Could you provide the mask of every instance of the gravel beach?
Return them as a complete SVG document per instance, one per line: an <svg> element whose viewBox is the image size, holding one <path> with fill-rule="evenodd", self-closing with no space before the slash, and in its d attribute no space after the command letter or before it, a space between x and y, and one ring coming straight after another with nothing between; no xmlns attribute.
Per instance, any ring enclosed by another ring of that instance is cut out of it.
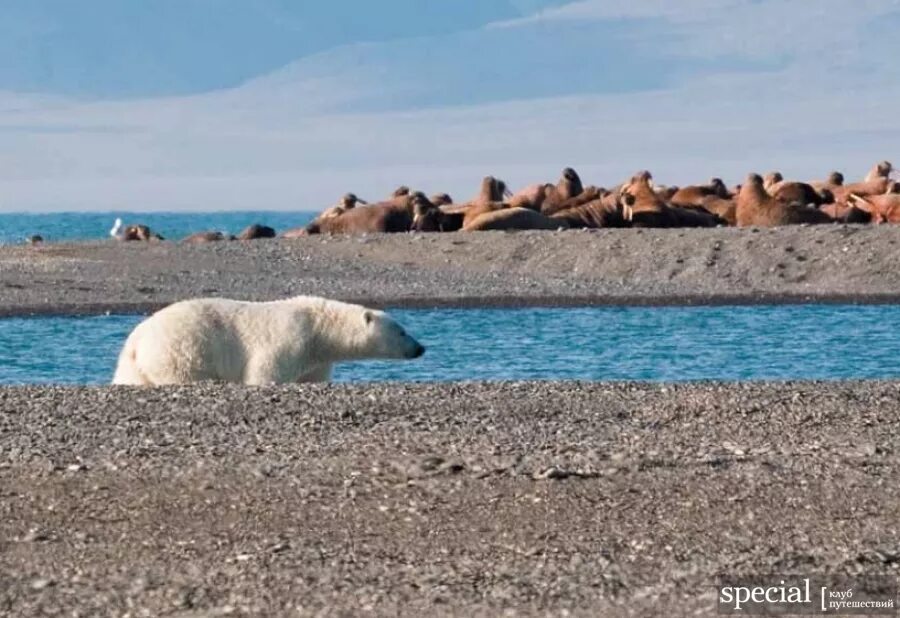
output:
<svg viewBox="0 0 900 618"><path fill-rule="evenodd" d="M900 297L900 227L893 226L827 226L752 229L594 230L590 231L371 235L364 237L316 237L189 245L167 242L156 244L103 242L95 243L0 247L0 315L147 311L184 298L204 295L263 300L305 293L396 306L434 306L740 303L781 302L896 302Z"/></svg>
<svg viewBox="0 0 900 618"><path fill-rule="evenodd" d="M502 615L658 615L714 615L714 581L720 573L896 574L900 560L900 422L900 383L681 385L522 383L435 385L315 386L252 389L204 386L138 391L121 388L0 388L0 614L12 616L62 615L199 616L234 615Z"/></svg>

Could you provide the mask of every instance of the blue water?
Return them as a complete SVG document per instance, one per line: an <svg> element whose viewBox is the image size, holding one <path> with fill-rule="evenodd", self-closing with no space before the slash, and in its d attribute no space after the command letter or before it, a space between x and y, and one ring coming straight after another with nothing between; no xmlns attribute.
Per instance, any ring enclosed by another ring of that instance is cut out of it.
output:
<svg viewBox="0 0 900 618"><path fill-rule="evenodd" d="M389 312L429 349L424 357L413 361L347 363L336 367L334 378L338 382L387 380L432 381L538 379L631 380L672 381L711 379L723 380L875 378L900 378L900 365L896 361L900 347L900 306L791 305L787 306L642 308L626 307L564 309L488 309L394 310ZM0 383L104 383L110 381L120 346L141 316L109 316L80 318L29 318L0 320Z"/></svg>
<svg viewBox="0 0 900 618"><path fill-rule="evenodd" d="M145 213L120 212L82 213L56 213L38 214L24 213L0 214L0 244L20 244L33 234L41 235L46 242L81 241L107 239L116 218L121 217L125 225L143 223L168 240L178 240L195 232L213 230L236 234L250 224L259 223L270 226L279 232L306 224L314 217L314 213L306 212L262 211L238 211L233 212L179 213L167 212Z"/></svg>

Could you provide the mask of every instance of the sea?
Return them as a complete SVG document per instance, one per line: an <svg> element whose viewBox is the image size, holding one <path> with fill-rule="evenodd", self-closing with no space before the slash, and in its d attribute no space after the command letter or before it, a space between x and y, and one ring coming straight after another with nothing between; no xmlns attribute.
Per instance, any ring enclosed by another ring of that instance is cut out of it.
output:
<svg viewBox="0 0 900 618"><path fill-rule="evenodd" d="M11 213L0 213L0 244L21 244L34 235L39 235L47 242L75 242L107 239L117 217L121 218L124 224L145 224L168 240L179 240L195 232L211 230L237 235L244 228L254 223L258 223L272 227L278 232L305 225L314 218L316 213L299 211L168 212L139 213L124 211L109 212Z"/></svg>
<svg viewBox="0 0 900 618"><path fill-rule="evenodd" d="M387 309L428 351L416 360L351 362L336 365L335 382L410 381L439 382L481 380L616 380L635 381L758 380L900 378L900 365L896 361L900 347L900 305L849 306L815 304L767 306L527 308L514 309ZM109 315L90 317L45 317L0 319L0 384L102 384L110 382L117 356L130 330L145 317L140 315Z"/></svg>

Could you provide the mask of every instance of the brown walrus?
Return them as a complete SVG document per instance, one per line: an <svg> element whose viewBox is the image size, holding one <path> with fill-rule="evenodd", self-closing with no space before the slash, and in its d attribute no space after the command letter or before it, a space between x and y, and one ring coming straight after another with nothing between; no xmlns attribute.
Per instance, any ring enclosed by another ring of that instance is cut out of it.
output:
<svg viewBox="0 0 900 618"><path fill-rule="evenodd" d="M722 219L727 225L732 226L736 225L736 203L734 199L730 198L726 199L716 196L708 196L701 202L700 207Z"/></svg>
<svg viewBox="0 0 900 618"><path fill-rule="evenodd" d="M346 193L341 199L338 204L327 208L320 213L317 217L317 219L324 219L336 216L348 210L355 208L357 204L367 204L367 202L359 198L354 193Z"/></svg>
<svg viewBox="0 0 900 618"><path fill-rule="evenodd" d="M530 185L518 191L508 199L509 206L527 208L541 212L550 192L554 192L555 188L552 184L546 183Z"/></svg>
<svg viewBox="0 0 900 618"><path fill-rule="evenodd" d="M463 231L514 230L554 230L569 227L566 221L549 217L528 208L512 207L484 213L464 225Z"/></svg>
<svg viewBox="0 0 900 618"><path fill-rule="evenodd" d="M769 190L769 194L777 200L787 203L798 202L802 204L813 204L817 206L833 202L835 197L830 190L826 189L818 191L811 185L807 183L792 181L783 181L778 183Z"/></svg>
<svg viewBox="0 0 900 618"><path fill-rule="evenodd" d="M183 243L196 244L200 244L212 242L216 242L233 239L233 236L229 237L219 231L202 231L189 235L182 240Z"/></svg>
<svg viewBox="0 0 900 618"><path fill-rule="evenodd" d="M469 202L472 204L494 202L501 202L507 197L511 197L512 195L505 182L492 176L487 176L483 178L478 195Z"/></svg>
<svg viewBox="0 0 900 618"><path fill-rule="evenodd" d="M809 183L816 191L821 191L826 189L834 193L834 189L843 185L844 183L844 178L843 174L837 171L832 171L825 180L817 181L813 181Z"/></svg>
<svg viewBox="0 0 900 618"><path fill-rule="evenodd" d="M652 175L647 171L641 171L634 175L630 181L622 188L620 200L624 207L630 207L632 212L631 220L633 226L638 227L666 228L671 227L714 227L725 222L710 212L687 209L668 205L656 194L651 185Z"/></svg>
<svg viewBox="0 0 900 618"><path fill-rule="evenodd" d="M305 227L306 234L353 234L376 233L396 233L409 231L412 223L413 216L410 208L392 203L383 203L355 208L333 217L314 221Z"/></svg>
<svg viewBox="0 0 900 618"><path fill-rule="evenodd" d="M631 221L632 213L630 208L619 205L612 205L604 204L602 200L597 199L577 206L555 212L550 217L558 220L565 221L568 228L616 228L631 227Z"/></svg>
<svg viewBox="0 0 900 618"><path fill-rule="evenodd" d="M869 214L871 222L875 224L886 223L900 223L900 194L894 193L886 193L888 194L865 196L859 196L851 194L848 201L852 207Z"/></svg>
<svg viewBox="0 0 900 618"><path fill-rule="evenodd" d="M461 230L464 220L464 213L446 213L429 200L415 199L413 206L413 220L411 226L411 231L420 232L449 232Z"/></svg>
<svg viewBox="0 0 900 618"><path fill-rule="evenodd" d="M730 195L722 179L714 176L707 185L692 185L681 188L674 192L668 201L671 205L683 207L694 206L702 206L704 201L711 197L716 197L722 199L729 199Z"/></svg>
<svg viewBox="0 0 900 618"><path fill-rule="evenodd" d="M873 167L862 182L846 184L832 189L836 200L842 202L847 202L851 194L862 196L878 195L890 192L893 183L890 178L893 168L890 162L886 161L882 161Z"/></svg>
<svg viewBox="0 0 900 618"><path fill-rule="evenodd" d="M465 224L483 213L503 209L510 206L502 200L510 194L505 182L492 176L485 176L481 183L478 195L470 201L462 204L449 204L441 205L440 208L445 214L452 215L462 214Z"/></svg>
<svg viewBox="0 0 900 618"><path fill-rule="evenodd" d="M439 193L432 195L429 199L435 206L449 205L454 203L450 195L446 193Z"/></svg>
<svg viewBox="0 0 900 618"><path fill-rule="evenodd" d="M580 177L572 167L567 167L562 170L560 178L556 185L544 183L530 185L510 196L508 202L511 207L522 207L532 209L548 215L554 212L580 204L586 203L594 198L585 199L577 203L566 203L584 192L584 187Z"/></svg>
<svg viewBox="0 0 900 618"><path fill-rule="evenodd" d="M765 189L763 179L757 174L749 174L737 198L736 217L737 226L775 226L804 223L828 223L834 221L829 215L820 210L801 203L785 203L768 194Z"/></svg>
<svg viewBox="0 0 900 618"><path fill-rule="evenodd" d="M894 170L891 162L885 160L875 164L868 173L864 180L866 183L881 178L888 178Z"/></svg>
<svg viewBox="0 0 900 618"><path fill-rule="evenodd" d="M561 200L568 200L581 194L584 189L580 177L574 169L570 167L565 167L561 173L561 177L556 186L556 191L557 197Z"/></svg>
<svg viewBox="0 0 900 618"><path fill-rule="evenodd" d="M122 240L127 241L133 241L156 242L164 240L162 236L151 231L148 226L141 224L135 224L125 226Z"/></svg>
<svg viewBox="0 0 900 618"><path fill-rule="evenodd" d="M590 186L585 188L578 194L570 198L563 200L545 200L542 205L540 212L545 215L552 216L554 213L577 207L600 199L606 194L606 190L598 187Z"/></svg>
<svg viewBox="0 0 900 618"><path fill-rule="evenodd" d="M276 231L271 227L259 224L251 224L237 235L237 240L250 240L276 237Z"/></svg>

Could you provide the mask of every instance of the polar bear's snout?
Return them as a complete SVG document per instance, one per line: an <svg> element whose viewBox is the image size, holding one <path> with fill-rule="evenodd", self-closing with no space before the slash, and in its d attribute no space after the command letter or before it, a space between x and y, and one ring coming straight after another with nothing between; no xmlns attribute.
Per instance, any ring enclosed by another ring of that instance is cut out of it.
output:
<svg viewBox="0 0 900 618"><path fill-rule="evenodd" d="M418 358L425 354L426 348L413 337L401 329L400 334L403 339L403 343L401 348L402 352L401 357L407 359L413 359Z"/></svg>
<svg viewBox="0 0 900 618"><path fill-rule="evenodd" d="M413 340L415 344L410 353L408 358L418 358L422 356L426 351L425 347L418 343Z"/></svg>

